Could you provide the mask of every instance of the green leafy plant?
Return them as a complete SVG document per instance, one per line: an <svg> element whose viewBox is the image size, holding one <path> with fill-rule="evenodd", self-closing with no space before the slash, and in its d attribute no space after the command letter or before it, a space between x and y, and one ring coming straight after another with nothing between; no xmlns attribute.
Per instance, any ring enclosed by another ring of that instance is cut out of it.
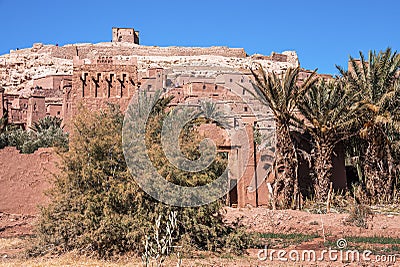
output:
<svg viewBox="0 0 400 267"><path fill-rule="evenodd" d="M281 199L279 204L283 208L288 208L299 204L294 202L300 202L296 198L298 195L298 181L297 176L298 162L296 150L295 146L290 134L290 128L297 104L302 94L315 83L315 72L300 85L297 84L298 76L300 69L296 68L287 70L283 77L279 77L276 73L267 73L259 63L254 69L250 69L254 78L253 86L256 94L248 91L262 103L270 108L275 117L276 131L276 137L275 168L277 173L274 188L274 195L277 199Z"/></svg>
<svg viewBox="0 0 400 267"><path fill-rule="evenodd" d="M237 230L224 224L221 211L222 199L203 206L186 208L169 206L157 201L143 191L133 179L134 175L146 175L146 172L129 171L127 167L122 149L122 132L123 116L118 106L111 105L95 113L82 109L73 121L74 128L70 140L70 150L62 155L61 173L55 177L54 187L50 193L51 203L41 209L41 214L37 229L37 244L29 251L30 255L39 255L45 253L62 253L73 250L78 250L82 253L96 255L102 258L107 258L129 252L138 255L143 255L153 251L144 258L160 253L164 255L171 244L169 237L170 235L176 245L184 247L186 251L195 250L207 250L216 251L222 249L227 243L227 237ZM226 162L218 157L205 172L194 174L176 169L165 157L160 141L162 120L166 113L163 108L158 107L152 114L147 123L146 137L148 148L147 152L154 165L162 176L177 184L191 186L204 184L218 177L225 166ZM180 139L182 152L190 158L199 156L195 128L186 127ZM169 223L171 232L167 234L161 226L169 224L167 219L171 213L177 216ZM140 153L144 152L133 148L130 153ZM154 226L154 221L159 224L158 229ZM154 237L155 229L159 238ZM158 244L156 248L150 244Z"/></svg>
<svg viewBox="0 0 400 267"><path fill-rule="evenodd" d="M299 125L312 136L314 145L314 171L316 178L314 185L315 196L317 201L326 201L328 196L329 185L332 180L333 172L333 166L332 157L335 146L340 142L349 138L355 134L354 128L359 122L359 117L361 112L362 104L359 100L359 96L357 92L348 87L342 80L336 80L328 82L321 80L318 83L310 87L305 93L298 103L298 107L305 120L294 116L294 119L299 122Z"/></svg>
<svg viewBox="0 0 400 267"><path fill-rule="evenodd" d="M30 131L27 131L19 127L15 126L8 125L5 129L0 135L0 148L4 148L6 146L14 146L23 153L32 153L39 148L44 147L56 147L61 149L62 152L68 150L68 138L69 134L63 131L62 126L61 128L62 121L60 118L54 117L45 117L34 123L34 125Z"/></svg>

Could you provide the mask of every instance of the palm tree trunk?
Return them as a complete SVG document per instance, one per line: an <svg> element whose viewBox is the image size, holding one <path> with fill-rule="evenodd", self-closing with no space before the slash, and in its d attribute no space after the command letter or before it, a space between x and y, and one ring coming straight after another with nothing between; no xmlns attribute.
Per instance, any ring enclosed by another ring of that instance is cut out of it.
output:
<svg viewBox="0 0 400 267"><path fill-rule="evenodd" d="M314 164L316 179L314 186L315 196L315 200L324 202L327 200L329 188L329 184L331 180L333 173L332 155L333 147L322 140L322 141L316 144L315 161L315 166Z"/></svg>
<svg viewBox="0 0 400 267"><path fill-rule="evenodd" d="M286 209L291 207L293 199L296 199L297 192L298 188L297 183L298 183L297 178L297 157L295 148L293 142L291 138L288 124L276 121L276 136L277 140L276 147L276 168L278 168L276 171L276 181L274 189L274 195L277 203L280 208Z"/></svg>
<svg viewBox="0 0 400 267"><path fill-rule="evenodd" d="M392 190L393 177L390 168L391 164L390 151L384 151L388 150L387 145L382 138L377 138L369 141L369 145L365 155L365 162L364 169L366 189L371 201L373 202L377 202L381 200L384 200L391 196Z"/></svg>

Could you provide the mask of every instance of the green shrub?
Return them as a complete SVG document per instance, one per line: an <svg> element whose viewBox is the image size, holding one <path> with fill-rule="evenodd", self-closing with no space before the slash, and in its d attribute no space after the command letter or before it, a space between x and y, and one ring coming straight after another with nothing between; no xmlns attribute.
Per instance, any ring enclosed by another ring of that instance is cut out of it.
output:
<svg viewBox="0 0 400 267"><path fill-rule="evenodd" d="M34 125L30 128L34 131L38 133L47 131L48 130L52 128L57 129L61 129L62 127L62 119L57 117L47 116L32 124Z"/></svg>
<svg viewBox="0 0 400 267"><path fill-rule="evenodd" d="M13 146L17 148L19 150L21 150L24 143L35 137L30 133L20 128L16 128L18 129L14 129L8 130L6 131L8 143L8 146Z"/></svg>
<svg viewBox="0 0 400 267"><path fill-rule="evenodd" d="M153 230L155 221L160 220L160 225L167 225L168 215L172 212L176 213L177 224L174 233L174 245L183 246L186 251L193 249L218 251L228 244L243 249L245 236L244 232L235 234L235 229L224 224L221 212L222 200L198 207L185 208L168 206L155 200L141 189L133 178L136 173L129 173L122 150L122 131L123 117L118 107L111 105L106 109L93 114L82 109L74 121L75 128L71 136L69 151L62 156L62 173L55 177L54 189L50 193L52 203L42 208L37 230L37 242L30 254L35 255L52 251L58 253L74 250L106 258L128 252L138 255L145 253L146 241ZM160 111L153 115L148 124L147 135L149 155L161 174L175 183L193 186L206 183L218 177L226 165L225 161L219 158L213 163L208 171L197 175L178 170L169 164L162 152L159 136L164 112L159 106ZM187 156L195 159L198 155L195 133L186 130L182 137L181 148ZM167 235L166 229L159 229L161 237Z"/></svg>
<svg viewBox="0 0 400 267"><path fill-rule="evenodd" d="M61 126L62 120L56 117L48 117L41 119L37 122L35 122L34 127L28 131L18 127L14 126L7 126L4 131L0 135L0 149L6 146L14 146L23 153L32 153L39 148L44 147L57 147L64 151L68 150L68 133L64 132Z"/></svg>
<svg viewBox="0 0 400 267"><path fill-rule="evenodd" d="M1 149L7 146L8 144L8 137L6 133L0 133L0 149Z"/></svg>

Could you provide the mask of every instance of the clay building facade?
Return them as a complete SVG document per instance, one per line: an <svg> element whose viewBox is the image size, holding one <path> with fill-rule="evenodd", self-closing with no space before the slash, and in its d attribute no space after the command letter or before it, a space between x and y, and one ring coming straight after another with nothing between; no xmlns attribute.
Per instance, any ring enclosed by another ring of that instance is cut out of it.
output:
<svg viewBox="0 0 400 267"><path fill-rule="evenodd" d="M259 102L250 92L252 87L250 74L236 73L221 74L214 78L206 77L193 77L187 76L179 77L172 83L168 76L168 70L161 68L150 68L139 79L135 59L127 62L117 60L113 57L101 57L94 60L85 59L81 60L77 56L74 60L74 68L71 91L65 94L63 108L70 108L64 115L66 122L77 112L76 107L81 103L87 108L95 110L109 102L120 104L121 110L126 110L130 100L140 89L151 93L161 89L165 94L174 96L170 106L176 106L182 103L198 106L204 101L212 101L220 108L235 116L228 118L231 126L241 128L245 131L250 138L248 147L244 147L239 144L233 144L227 145L225 141L219 137L224 135L216 125L203 126L200 130L205 136L213 139L217 138L217 150L221 153L226 153L231 162L229 178L233 189L227 196L227 204L239 207L269 205L269 186L266 179L273 163L274 155L273 144L267 144L271 139L262 142L257 145L253 138L255 126L259 130L261 135L272 137L274 130L274 119L270 110ZM301 175L307 180L309 170L306 167ZM244 173L238 173L237 169L242 169ZM343 177L337 178L342 181Z"/></svg>
<svg viewBox="0 0 400 267"><path fill-rule="evenodd" d="M297 55L274 53L270 56L258 56L248 57L244 49L221 47L200 48L178 47L150 47L135 45L139 43L139 33L131 28L112 28L112 43L93 45L72 45L61 47L55 46L47 48L37 46L31 49L48 49L52 57L68 65L72 60L72 71L70 75L57 75L53 74L33 79L33 94L28 97L0 92L2 106L0 112L8 114L9 123L22 124L26 129L39 119L49 115L63 118L67 131L69 121L78 111L78 107L82 105L90 110L96 110L110 103L118 104L124 112L132 99L140 89L151 94L158 90L175 97L171 103L171 108L184 102L198 107L202 101L212 101L222 110L229 114L227 118L230 126L239 130L248 137L248 144L229 143L225 131L215 124L202 125L199 129L200 134L215 140L219 153L225 153L230 160L229 177L233 189L227 196L227 204L239 207L269 205L269 183L274 182L266 180L274 159L274 118L271 111L251 94L252 88L252 74L242 70L248 60L265 60L271 71L282 73L287 67L296 65ZM299 83L312 73L304 69L300 74ZM221 65L228 66L230 62L239 62L240 67L221 67ZM24 66L18 59L15 63L17 71ZM259 134L265 138L259 141L255 140L256 129ZM306 168L303 172L305 179L309 177ZM20 85L22 81L21 77L17 77ZM209 65L212 60L217 65ZM7 72L7 77L14 77ZM155 59L160 59L157 65Z"/></svg>
<svg viewBox="0 0 400 267"><path fill-rule="evenodd" d="M5 96L7 108L6 107L7 113L7 122L10 124L16 125L20 125L26 128L27 121L28 115L27 117L28 109L28 99L24 97L19 97L19 95L14 94L10 94Z"/></svg>
<svg viewBox="0 0 400 267"><path fill-rule="evenodd" d="M64 91L71 86L72 75L50 75L39 78L33 80L33 87L31 89L31 93L27 95L20 93L6 93L4 89L0 93L1 100L0 113L1 117L7 114L7 124L18 125L25 129L29 130L35 122L47 116L53 116L63 118L63 101Z"/></svg>
<svg viewBox="0 0 400 267"><path fill-rule="evenodd" d="M62 119L63 117L63 98L45 98L46 117L47 116L57 117Z"/></svg>
<svg viewBox="0 0 400 267"><path fill-rule="evenodd" d="M39 89L48 90L53 94L58 91L62 91L63 87L67 84L71 82L72 76L63 74L61 75L49 75L33 79L33 89Z"/></svg>
<svg viewBox="0 0 400 267"><path fill-rule="evenodd" d="M4 90L0 91L1 104L0 108L1 110L0 115L2 117L6 116L7 124L18 125L25 129L28 129L33 126L33 124L42 118L46 117L45 98L46 97L35 95L28 97L24 97L17 94L10 94L4 93Z"/></svg>
<svg viewBox="0 0 400 267"><path fill-rule="evenodd" d="M312 70L302 69L300 69L298 76L298 82L300 83L304 81L309 77L310 77L313 72ZM318 74L318 72L315 76L316 78L320 78L324 80L325 81L333 80L335 78L331 75L329 74Z"/></svg>
<svg viewBox="0 0 400 267"><path fill-rule="evenodd" d="M4 118L3 117L6 112L6 109L7 105L5 101L4 96L5 89L0 87L0 118Z"/></svg>
<svg viewBox="0 0 400 267"><path fill-rule="evenodd" d="M18 125L25 129L29 130L32 125L39 120L47 116L53 116L63 118L63 98L65 89L71 87L72 75L49 75L33 79L29 94L19 93L6 93L4 89L0 92L1 101L0 112L0 118L7 114L7 124Z"/></svg>
<svg viewBox="0 0 400 267"><path fill-rule="evenodd" d="M46 97L40 96L36 96L34 95L28 98L28 106L27 117L26 126L28 129L32 127L34 123L45 117L46 117L45 98Z"/></svg>
<svg viewBox="0 0 400 267"><path fill-rule="evenodd" d="M41 83L43 87L45 81L56 90L63 88L63 101L61 105L59 98L46 98L42 96L33 96L29 98L24 98L17 95L9 95L5 97L8 106L10 122L30 127L34 121L47 115L62 117L66 123L78 112L77 107L81 104L92 110L97 110L110 102L119 104L122 110L125 110L133 96L141 89L151 92L162 90L168 95L175 95L170 106L175 106L181 103L188 103L198 107L202 101L214 101L218 107L234 115L228 118L230 126L243 129L249 138L248 147L238 143L229 144L224 136L224 130L213 124L200 126L199 132L205 136L215 140L219 153L225 153L230 160L229 172L230 184L233 188L226 198L226 205L239 207L269 205L269 187L273 181L266 179L273 163L274 153L270 146L264 143L256 144L254 137L254 130L257 126L263 136L273 134L274 124L274 119L269 109L259 103L251 93L251 75L242 73L230 73L220 74L213 78L184 76L176 79L176 83L169 82L168 71L161 68L150 68L139 79L136 59L122 60L114 57L104 56L93 59L82 59L75 57L72 77L64 77L65 83L54 83L54 76L36 82L37 86ZM339 162L335 172L341 172L343 168ZM300 175L307 180L307 168Z"/></svg>
<svg viewBox="0 0 400 267"><path fill-rule="evenodd" d="M232 140L227 135L226 131L215 124L200 125L199 133L213 140L216 144L218 153L226 153L226 157L229 158L229 179L232 189L226 198L226 204L232 206L237 207L269 205L268 190L266 178L273 161L273 151L264 143L256 144L254 137L254 127L268 122L269 127L259 127L260 133L266 136L272 133L274 124L273 120L267 113L262 116L257 116L253 110L254 103L243 98L242 94L242 90L234 90L228 85L246 84L248 88L252 84L242 75L228 75L225 77L219 77L219 84L210 82L209 78L205 77L203 81L197 76L196 81L186 82L182 86L176 87L167 91L166 95L174 95L171 106L177 106L181 104L189 105L195 107L201 106L202 102L212 102L216 104L216 108L225 115L224 120L230 127L246 134L239 138L242 140L248 140L246 144ZM228 80L227 85L220 81Z"/></svg>
<svg viewBox="0 0 400 267"><path fill-rule="evenodd" d="M122 110L126 109L132 97L137 92L139 84L137 73L137 67L136 60L132 58L126 61L108 57L99 57L93 60L86 59L74 58L74 62L72 82L72 87L65 92L63 104L63 117L66 122L76 113L79 105L82 104L90 110L97 110L109 103L119 104Z"/></svg>
<svg viewBox="0 0 400 267"><path fill-rule="evenodd" d="M255 102L244 100L242 85L251 86L249 77L238 74L228 75L224 77L219 77L218 84L215 79L210 79L206 77L197 77L197 82L181 79L182 86L172 83L168 84L168 79L167 71L162 68L150 68L139 79L135 60L127 62L119 61L112 57L103 57L93 60L76 58L74 60L74 69L71 89L65 94L63 108L67 109L63 116L66 122L76 114L79 103L83 104L86 108L96 110L110 102L119 104L122 111L126 110L129 102L139 89L152 93L160 89L167 95L173 95L174 99L170 102L172 107L182 103L198 106L204 101L212 101L216 103L218 108L225 109L229 106L228 114L237 114L229 119L229 123L234 127L242 127L251 138L249 147L243 147L238 144L227 145L223 142L217 143L217 148L220 153L226 153L233 163L231 167L230 178L231 184L237 184L227 198L227 204L242 207L247 206L268 205L268 199L264 193L268 191L265 180L269 167L272 166L273 153L267 149L260 149L255 146L253 138L253 128L259 119L254 115L252 110ZM220 133L221 129L214 125L209 125L206 133ZM273 126L273 119L264 117L260 124L269 120L270 131ZM245 98L252 100L251 95L245 92ZM241 175L233 170L240 169L244 170ZM218 139L220 134L209 137ZM247 157L244 152L251 152Z"/></svg>

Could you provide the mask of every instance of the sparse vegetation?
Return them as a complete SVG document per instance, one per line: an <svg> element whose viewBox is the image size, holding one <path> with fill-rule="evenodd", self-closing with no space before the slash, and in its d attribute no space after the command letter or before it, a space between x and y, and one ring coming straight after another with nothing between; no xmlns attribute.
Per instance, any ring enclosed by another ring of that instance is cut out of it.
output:
<svg viewBox="0 0 400 267"><path fill-rule="evenodd" d="M314 239L319 237L319 235L315 234L314 235L310 235L299 233L288 233L290 234L282 233L260 233L259 236L270 245L275 246L283 246L300 244L304 242L307 242Z"/></svg>
<svg viewBox="0 0 400 267"><path fill-rule="evenodd" d="M349 216L346 220L346 222L355 225L355 226L367 229L368 227L368 221L372 219L373 215L373 213L369 206L362 204L355 203L350 212Z"/></svg>
<svg viewBox="0 0 400 267"><path fill-rule="evenodd" d="M68 150L68 133L64 132L62 126L62 119L48 116L34 123L33 128L27 131L17 126L9 125L5 126L3 131L0 131L0 148L4 148L6 146L14 146L23 153L32 153L42 147L56 147L64 151Z"/></svg>

